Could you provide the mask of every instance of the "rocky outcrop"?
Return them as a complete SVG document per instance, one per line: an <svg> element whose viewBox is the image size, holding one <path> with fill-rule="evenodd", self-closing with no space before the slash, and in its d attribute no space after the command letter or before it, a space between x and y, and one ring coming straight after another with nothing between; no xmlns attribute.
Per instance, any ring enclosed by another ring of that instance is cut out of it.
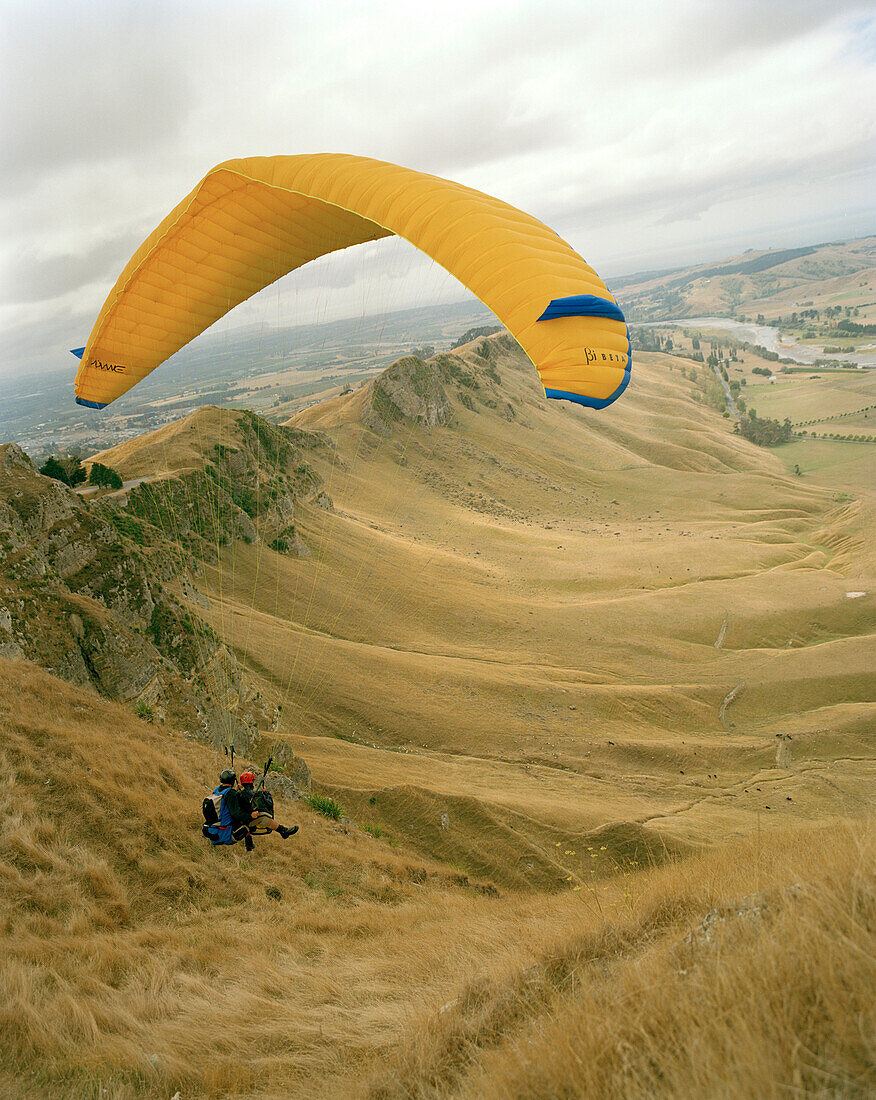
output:
<svg viewBox="0 0 876 1100"><path fill-rule="evenodd" d="M390 435L394 425L402 421L412 421L428 429L447 424L452 416L452 407L442 383L441 371L434 361L425 362L414 356L408 356L397 361L385 370L370 386L370 393L362 414L362 422L378 435Z"/></svg>
<svg viewBox="0 0 876 1100"><path fill-rule="evenodd" d="M295 505L300 499L329 510L333 505L319 477L304 459L309 450L331 445L326 436L271 424L248 412L228 413L221 437L231 444L213 445L207 436L200 468L189 446L182 469L175 477L161 469L124 491L89 501L62 483L40 475L27 455L14 444L0 445L0 657L28 660L75 684L132 707L145 720L171 723L190 737L234 750L239 759L264 760L273 754L275 769L267 784L279 793L297 797L311 791L308 765L273 737L279 724L280 707L270 709L235 656L200 615L210 610L210 598L196 587L205 561L216 560L220 547L234 541L269 544L277 552L305 556L310 553L295 527Z"/></svg>
<svg viewBox="0 0 876 1100"><path fill-rule="evenodd" d="M140 696L159 673L162 654L143 634L155 614L157 599L147 575L146 560L128 546L109 521L92 513L78 495L66 485L39 475L29 458L14 443L0 447L0 564L4 570L0 588L0 653L35 661L73 683L92 686L108 697L126 701Z"/></svg>
<svg viewBox="0 0 876 1100"><path fill-rule="evenodd" d="M0 559L8 574L19 582L42 582L59 586L94 599L132 625L150 621L155 605L153 590L147 577L146 558L132 549L107 519L91 512L81 498L71 489L59 482L39 475L30 459L14 444L0 445Z"/></svg>
<svg viewBox="0 0 876 1100"><path fill-rule="evenodd" d="M286 798L299 798L309 796L312 790L311 772L304 760L294 754L285 744L274 755L274 763L279 770L273 770L268 773L265 783L267 789Z"/></svg>
<svg viewBox="0 0 876 1100"><path fill-rule="evenodd" d="M177 553L214 561L220 547L230 542L265 543L278 552L306 556L309 552L295 528L295 502L299 499L313 499L319 506L331 508L331 503L317 474L304 459L300 432L291 427L274 425L246 411L234 414L233 429L228 434L234 443L205 445L202 467L175 476L148 480L132 488L123 499L109 500L106 506L129 513L155 534L168 540Z"/></svg>
<svg viewBox="0 0 876 1100"><path fill-rule="evenodd" d="M800 883L794 883L783 888L757 892L710 910L695 928L669 950L680 973L684 974L697 965L710 953L720 948L731 949L733 941L747 930L755 930L773 921L782 910L789 907L806 894L806 887Z"/></svg>
<svg viewBox="0 0 876 1100"><path fill-rule="evenodd" d="M126 535L118 513L88 504L68 486L40 475L29 458L15 444L0 445L0 656L32 661L66 680L120 702L142 704L143 712L160 718L167 717L215 743L221 743L227 724L221 715L233 699L238 743L257 740L259 727L269 719L230 652L166 585L174 574L167 545L151 546L139 527L127 528L136 539Z"/></svg>

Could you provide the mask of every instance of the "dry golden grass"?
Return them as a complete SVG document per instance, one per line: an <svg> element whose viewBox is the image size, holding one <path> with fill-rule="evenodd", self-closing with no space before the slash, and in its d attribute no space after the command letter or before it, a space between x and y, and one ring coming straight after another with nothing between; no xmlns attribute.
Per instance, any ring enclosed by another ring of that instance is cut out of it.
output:
<svg viewBox="0 0 876 1100"><path fill-rule="evenodd" d="M358 423L369 388L303 411L294 423L327 431L337 446L312 452L338 510L299 505L295 521L313 556L296 560L254 545L229 547L196 583L212 601L206 617L284 710L283 731L323 785L353 805L376 795L375 823L394 830L424 853L454 860L501 883L554 888L567 869L545 860L540 850L551 831L572 839L606 822L637 824L669 841L702 843L732 831L753 832L758 813L785 824L831 813L860 813L873 795L873 763L867 736L873 713L874 567L867 548L870 499L844 504L812 479L789 478L775 456L732 435L726 420L692 400L692 387L670 356L640 355L630 390L615 413L593 415L542 400L531 367L493 341L502 391L517 411L511 420L476 397L473 411L457 400L451 426L429 432L402 423L389 438L376 438ZM481 821L516 831L534 850L510 862L502 846L478 841L479 829L466 829L467 855L437 822L455 798L476 798ZM778 774L772 769L777 732L793 735L794 768ZM458 353L486 397L493 391L472 347ZM845 599L849 588L871 593L859 602Z"/></svg>
<svg viewBox="0 0 876 1100"><path fill-rule="evenodd" d="M406 999L416 975L405 965L404 929L441 920L451 905L463 912L481 896L450 869L430 865L362 834L279 803L279 819L302 821L302 833L286 844L273 837L261 842L250 862L239 850L212 850L199 834L200 801L224 761L204 749L135 721L123 708L105 704L28 666L3 662L0 698L3 726L2 924L4 941L2 981L3 1093L9 1096L97 1096L97 1082L112 1083L111 1096L160 1094L166 1083L210 1096L209 1079L218 1066L243 1065L234 1071L244 1079L263 1071L273 1082L312 1079L368 1058L392 1028L377 1006ZM431 964L424 959L421 985L439 984L436 940ZM464 929L457 938L460 951L479 934ZM498 930L484 946L498 948ZM452 949L455 937L444 935L445 948Z"/></svg>
<svg viewBox="0 0 876 1100"><path fill-rule="evenodd" d="M302 822L295 839L265 838L252 856L209 848L199 834L199 803L225 759L24 665L0 664L3 932L0 1095L19 1098L200 1098L693 1096L866 1095L872 1083L873 826L841 820L866 817L873 800L873 597L848 601L847 590L875 590L871 491L863 484L850 501L814 481L788 478L776 457L732 436L724 420L699 405L670 357L644 355L618 416L588 416L541 400L530 371L512 357L496 361L517 416L456 401L454 424L432 434L405 426L379 440L356 424L356 395L299 418L328 430L337 446L312 451L337 510L298 505L295 526L313 553L301 559L238 543L188 579L209 601L192 606L222 635L269 701L284 704L281 734L311 766L318 789L337 798L356 824L338 824L281 803L278 817ZM128 478L195 467L234 417L208 409L115 458ZM770 904L762 917L728 916L711 945L677 947L708 911L765 890ZM793 737L792 767L775 768L776 734Z"/></svg>
<svg viewBox="0 0 876 1100"><path fill-rule="evenodd" d="M505 977L482 979L465 988L455 1003L417 1024L411 1039L365 1092L371 1100L459 1098L541 1100L564 1097L684 1098L817 1096L866 1097L876 1088L876 831L869 825L825 827L771 835L765 846L748 841L604 888L591 898L585 927L547 949L537 963ZM688 938L683 935L706 911L717 909L716 919Z"/></svg>
<svg viewBox="0 0 876 1100"><path fill-rule="evenodd" d="M281 803L280 817L302 821L302 833L286 844L274 838L261 842L251 862L239 850L211 850L198 835L198 804L223 759L26 665L2 663L0 689L3 728L2 923L3 936L0 1095L12 1098L136 1097L249 1098L376 1096L649 1095L767 1095L783 1081L804 1091L821 1080L837 1095L863 1095L872 1057L869 991L873 928L872 828L807 826L733 844L651 869L614 863L609 845L595 840L583 849L597 873L572 875L563 894L483 893L451 869ZM709 910L755 890L768 891L771 908L761 921L730 920L712 946L670 952ZM730 1076L732 1060L743 1056L744 1075Z"/></svg>
<svg viewBox="0 0 876 1100"><path fill-rule="evenodd" d="M236 413L212 406L207 406L144 436L137 437L91 456L86 465L94 461L99 461L117 470L124 480L172 476L203 468L205 454L216 443L239 443L235 427Z"/></svg>

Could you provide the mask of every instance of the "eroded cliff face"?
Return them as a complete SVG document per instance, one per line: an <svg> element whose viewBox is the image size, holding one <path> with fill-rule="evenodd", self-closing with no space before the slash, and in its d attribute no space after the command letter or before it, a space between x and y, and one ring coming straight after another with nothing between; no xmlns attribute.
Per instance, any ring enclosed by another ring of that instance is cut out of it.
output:
<svg viewBox="0 0 876 1100"><path fill-rule="evenodd" d="M191 554L202 560L214 560L221 547L236 540L270 545L276 552L306 555L308 551L295 528L295 503L303 498L330 509L331 503L318 476L305 460L304 439L310 448L330 445L326 437L270 423L249 412L223 411L222 443L204 442L199 468L147 479L123 494L108 497L104 507L124 511L130 518L121 522L146 525L150 532L168 539L179 553ZM132 528L132 536L145 534Z"/></svg>
<svg viewBox="0 0 876 1100"><path fill-rule="evenodd" d="M432 360L425 362L414 356L407 356L395 362L371 383L370 399L365 405L362 418L364 425L379 435L389 435L397 422L404 420L411 420L429 429L447 424L452 416L452 407L442 384L441 373Z"/></svg>
<svg viewBox="0 0 876 1100"><path fill-rule="evenodd" d="M148 694L160 671L162 655L146 634L157 607L156 594L148 578L145 560L127 544L108 520L92 513L78 495L65 485L39 475L30 459L13 443L0 448L0 654L31 660L75 683L92 686L109 697L126 702Z"/></svg>
<svg viewBox="0 0 876 1100"><path fill-rule="evenodd" d="M216 455L217 477L225 482L224 494L217 492L210 474L200 496L181 482L179 499L151 496L149 508L129 508L126 496L90 504L63 483L41 476L27 455L14 444L0 445L0 656L34 662L66 680L138 709L142 713L217 745L233 743L240 754L258 753L280 717L269 709L229 649L198 614L199 599L180 565L199 570L198 555L206 556L221 541L237 538L284 540L287 553L295 547L294 504L297 492L318 496L322 486L306 466L288 473L288 463L265 461L258 471L258 439L253 447ZM214 527L205 535L207 517L212 517ZM154 512L160 501L165 512Z"/></svg>

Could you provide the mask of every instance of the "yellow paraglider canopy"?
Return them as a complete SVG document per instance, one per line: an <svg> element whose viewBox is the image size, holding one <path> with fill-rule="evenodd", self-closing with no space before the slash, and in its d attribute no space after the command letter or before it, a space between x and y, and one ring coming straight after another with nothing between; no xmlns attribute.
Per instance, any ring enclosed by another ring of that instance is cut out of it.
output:
<svg viewBox="0 0 876 1100"><path fill-rule="evenodd" d="M115 400L230 310L282 276L327 253L394 234L404 238L455 276L494 313L521 345L539 372L546 394L600 409L618 398L630 379L630 344L624 317L603 282L573 249L540 221L501 201L456 183L384 162L342 153L233 159L216 166L161 223L133 255L103 305L82 355L74 389L78 403L100 408Z"/></svg>

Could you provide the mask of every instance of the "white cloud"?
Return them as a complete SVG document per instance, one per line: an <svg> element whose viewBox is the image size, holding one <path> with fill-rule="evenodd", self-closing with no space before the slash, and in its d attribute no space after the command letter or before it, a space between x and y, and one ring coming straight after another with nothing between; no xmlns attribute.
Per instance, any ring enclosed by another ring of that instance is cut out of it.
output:
<svg viewBox="0 0 876 1100"><path fill-rule="evenodd" d="M616 272L710 255L727 240L763 245L765 233L784 243L829 237L850 211L856 231L871 224L874 17L872 4L822 0L691 0L588 2L581 0L458 0L431 7L399 2L232 0L137 3L132 0L0 0L4 29L0 60L0 144L4 185L0 202L0 258L4 273L0 321L16 345L56 366L58 320L75 326L64 346L83 341L101 302L133 247L213 164L230 157L300 151L343 151L375 156L454 178L504 198L549 222L592 262ZM345 254L284 282L282 297L312 298L315 278L332 285L332 314L372 307L376 272L385 273L387 309L426 293L457 293L429 264L383 245L368 253L372 276ZM406 279L390 275L405 264Z"/></svg>

